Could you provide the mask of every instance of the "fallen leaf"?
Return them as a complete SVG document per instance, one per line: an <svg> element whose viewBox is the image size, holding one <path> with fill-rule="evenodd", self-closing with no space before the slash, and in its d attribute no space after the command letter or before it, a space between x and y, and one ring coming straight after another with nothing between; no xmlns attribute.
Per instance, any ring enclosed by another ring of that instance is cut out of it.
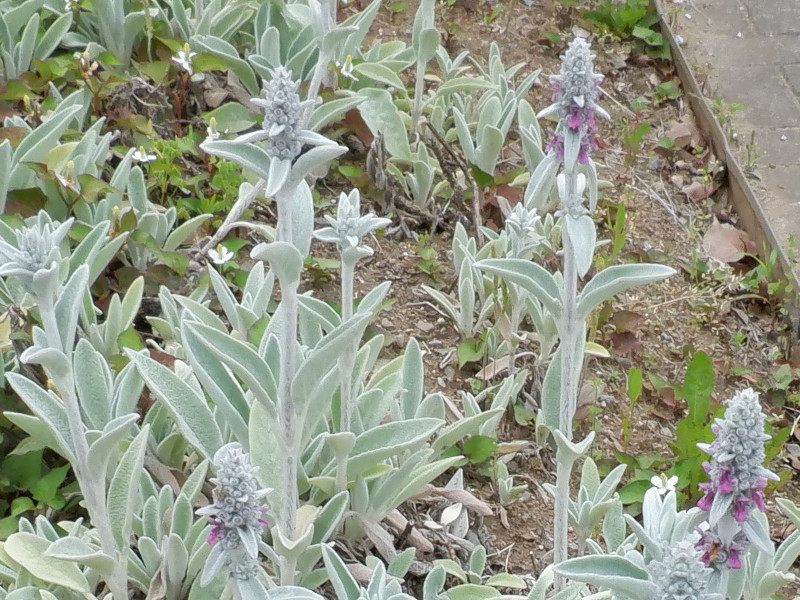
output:
<svg viewBox="0 0 800 600"><path fill-rule="evenodd" d="M703 240L703 249L706 255L719 261L725 263L735 263L741 260L745 253L749 252L753 244L746 232L725 224L714 223L709 228L705 234Z"/></svg>
<svg viewBox="0 0 800 600"><path fill-rule="evenodd" d="M687 197L687 199L697 202L709 197L718 189L719 185L714 183L708 184L704 184L699 181L695 181L680 189Z"/></svg>
<svg viewBox="0 0 800 600"><path fill-rule="evenodd" d="M511 359L511 355L506 355L490 363L475 374L476 378L484 381L488 381L505 373L510 365Z"/></svg>
<svg viewBox="0 0 800 600"><path fill-rule="evenodd" d="M507 184L497 184L494 189L496 195L504 197L512 207L517 204L523 201L524 194L522 190L513 187Z"/></svg>
<svg viewBox="0 0 800 600"><path fill-rule="evenodd" d="M676 122L666 131L665 136L672 140L674 149L683 148L687 146L697 146L702 144L702 137L700 132L693 122Z"/></svg>
<svg viewBox="0 0 800 600"><path fill-rule="evenodd" d="M647 319L644 315L632 311L624 310L620 310L613 314L609 321L615 328L616 332L623 333L634 331Z"/></svg>
<svg viewBox="0 0 800 600"><path fill-rule="evenodd" d="M613 348L614 354L627 354L639 351L644 347L633 332L613 332L609 335Z"/></svg>
<svg viewBox="0 0 800 600"><path fill-rule="evenodd" d="M597 387L591 383L587 383L582 386L579 392L574 417L577 420L582 420L589 416L589 407L596 406L599 394Z"/></svg>

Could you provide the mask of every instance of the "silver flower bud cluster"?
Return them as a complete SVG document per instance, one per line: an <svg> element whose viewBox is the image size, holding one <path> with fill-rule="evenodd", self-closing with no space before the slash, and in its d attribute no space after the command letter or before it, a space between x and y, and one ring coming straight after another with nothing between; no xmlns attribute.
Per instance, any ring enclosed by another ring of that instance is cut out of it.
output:
<svg viewBox="0 0 800 600"><path fill-rule="evenodd" d="M250 463L249 456L238 443L230 443L219 449L214 458L217 474L211 481L216 484L213 494L213 503L196 511L198 515L208 516L213 528L207 541L214 546L207 560L203 580L210 581L223 566L227 566L231 577L246 579L258 573L258 543L267 524L263 517L267 509L262 502L269 489L260 489L255 476L259 469Z"/></svg>
<svg viewBox="0 0 800 600"><path fill-rule="evenodd" d="M253 98L252 102L264 109L265 113L263 128L267 134L267 143L266 150L272 156L279 159L292 160L298 156L302 149L302 143L299 135L302 127L303 113L308 101L301 102L298 90L300 83L293 80L291 73L282 66L275 69L271 80L265 84L263 98Z"/></svg>
<svg viewBox="0 0 800 600"><path fill-rule="evenodd" d="M30 287L30 283L37 272L50 269L62 259L60 246L71 226L73 219L68 220L61 224L53 221L46 212L42 211L37 216L27 219L24 227L15 231L16 245L0 238L0 276L15 276L20 278L26 286Z"/></svg>
<svg viewBox="0 0 800 600"><path fill-rule="evenodd" d="M570 44L562 59L561 69L558 76L550 78L557 83L557 98L563 112L562 117L566 115L573 104L581 108L588 104L593 103L597 96L597 86L604 76L594 73L594 56L591 52L590 46L583 38L575 38Z"/></svg>
<svg viewBox="0 0 800 600"><path fill-rule="evenodd" d="M528 249L539 245L544 240L543 236L539 234L537 230L541 220L535 209L530 210L525 207L523 202L516 204L507 216L505 220L505 229L507 230L514 257L523 258L522 254Z"/></svg>
<svg viewBox="0 0 800 600"><path fill-rule="evenodd" d="M353 189L349 194L341 193L338 204L336 217L324 215L330 226L320 229L314 233L315 237L324 242L335 243L341 253L357 250L363 251L366 255L371 254L371 248L361 245L362 238L377 229L387 226L391 221L385 218L377 217L372 212L361 216L360 201L360 194L358 189Z"/></svg>
<svg viewBox="0 0 800 600"><path fill-rule="evenodd" d="M648 566L655 589L652 600L710 600L718 595L707 592L712 570L704 566L695 548L688 542L681 542L667 549L662 560L651 562Z"/></svg>
<svg viewBox="0 0 800 600"><path fill-rule="evenodd" d="M709 481L701 484L700 488L705 491L705 495L697 505L702 509L718 514L728 510L738 522L747 521L753 506L765 511L763 490L769 479L778 480L778 476L762 466L765 459L764 442L770 438L764 431L764 415L760 406L757 393L748 388L735 394L729 401L724 417L711 426L716 438L711 444L698 444L699 448L711 456L711 461L704 463L703 467L709 475ZM711 510L715 504L719 510Z"/></svg>

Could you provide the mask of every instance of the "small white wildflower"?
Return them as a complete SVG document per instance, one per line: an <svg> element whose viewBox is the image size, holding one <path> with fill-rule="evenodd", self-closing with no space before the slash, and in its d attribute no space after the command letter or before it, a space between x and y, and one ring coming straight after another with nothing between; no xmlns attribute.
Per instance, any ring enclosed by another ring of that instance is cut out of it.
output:
<svg viewBox="0 0 800 600"><path fill-rule="evenodd" d="M191 51L188 43L186 43L181 51L179 51L177 55L172 57L172 61L179 65L179 67L190 75L193 75L192 60L197 54L197 53Z"/></svg>
<svg viewBox="0 0 800 600"><path fill-rule="evenodd" d="M675 492L678 481L678 477L674 475L668 478L664 473L654 476L650 480L651 483L661 496L665 495L670 492Z"/></svg>
<svg viewBox="0 0 800 600"><path fill-rule="evenodd" d="M234 258L234 253L228 249L223 246L222 244L218 244L216 248L212 248L208 250L208 254L213 263L217 265L222 265L226 263Z"/></svg>
<svg viewBox="0 0 800 600"><path fill-rule="evenodd" d="M157 159L157 155L147 153L145 149L141 146L133 153L132 157L133 161L141 163L146 163L154 161Z"/></svg>
<svg viewBox="0 0 800 600"><path fill-rule="evenodd" d="M211 117L209 124L206 131L207 132L206 141L213 141L221 138L222 134L226 134L230 131L227 129L221 132L217 128L217 122L215 118Z"/></svg>
<svg viewBox="0 0 800 600"><path fill-rule="evenodd" d="M352 56L348 53L343 64L336 60L336 65L339 69L342 76L356 82L360 80L352 73L354 68L352 62Z"/></svg>

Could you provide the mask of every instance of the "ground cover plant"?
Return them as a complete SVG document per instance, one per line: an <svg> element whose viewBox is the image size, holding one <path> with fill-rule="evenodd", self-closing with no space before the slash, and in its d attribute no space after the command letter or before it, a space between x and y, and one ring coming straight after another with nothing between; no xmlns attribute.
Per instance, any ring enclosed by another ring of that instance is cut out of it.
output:
<svg viewBox="0 0 800 600"><path fill-rule="evenodd" d="M707 353L680 349L693 357L681 386L673 374L631 365L624 378L589 361L637 344L637 312L615 310L616 300L683 278L757 302L768 259L744 277L724 266L743 257L681 263L662 253L624 254L626 203L609 204L612 185L594 158L604 145L599 120L612 118L592 44L630 34L640 60L664 60L653 18L640 3L599 3L593 11L551 6L551 13L597 27L566 38L546 36L552 56L549 83L538 67L510 61L494 40L482 55L451 51L433 0L388 8L388 14L408 18L409 40L383 34L380 1L343 7L330 0L288 2L26 0L1 3L4 129L0 130L0 298L4 313L3 529L0 544L0 592L3 598L493 598L767 598L795 579L790 570L800 551L799 531L775 532L765 514L800 527L800 508L775 494L787 475L768 464L794 430L772 425L753 386L739 383L712 406L714 364ZM633 164L685 161L694 178L683 193L708 198L716 168L690 126L667 130L651 156L638 156L649 129L634 121L648 106L677 100L673 81L617 109L630 119L618 150L629 175L619 188L639 194ZM531 497L525 486L548 493L554 512L534 570L498 565L479 522L497 510L510 528ZM629 445L644 387L680 415L670 458L641 456ZM594 450L604 401L598 386L621 381L627 405L620 448ZM442 318L428 337L392 336L392 319L409 308L419 304ZM394 291L393 274L417 260L426 277L418 301ZM788 361L769 375L790 408L795 374ZM552 461L539 483L517 465L532 449ZM475 376L462 387L440 382L455 369ZM719 232L704 237L707 255L720 256ZM509 443L504 435L514 426L532 441ZM453 345L434 352L452 326Z"/></svg>

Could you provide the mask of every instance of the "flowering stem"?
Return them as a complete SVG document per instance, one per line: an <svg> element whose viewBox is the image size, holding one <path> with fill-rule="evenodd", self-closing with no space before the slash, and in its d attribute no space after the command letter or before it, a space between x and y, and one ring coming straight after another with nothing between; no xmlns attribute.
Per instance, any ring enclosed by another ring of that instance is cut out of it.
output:
<svg viewBox="0 0 800 600"><path fill-rule="evenodd" d="M563 261L563 286L562 299L563 309L561 325L561 378L559 424L559 429L568 440L572 440L572 422L577 402L577 383L580 365L576 364L576 349L580 342L578 338L579 327L577 321L577 271L574 252L574 246L568 232L568 228L564 227L562 231ZM557 457L557 465L556 499L554 509L554 564L558 564L568 558L568 517L567 508L569 496L569 480L573 462L564 458L559 450ZM577 197L577 175L573 168L566 173L566 193L563 202L565 209L580 201ZM562 576L557 575L555 582L556 591L562 590L566 582Z"/></svg>
<svg viewBox="0 0 800 600"><path fill-rule="evenodd" d="M298 495L297 478L300 436L297 430L297 414L291 398L291 385L296 373L296 360L298 307L297 290L299 281L281 281L281 300L283 320L281 334L280 379L278 391L278 411L284 443L285 456L283 472L283 494L280 519L281 530L287 539L294 540ZM278 210L277 240L292 243L291 216L291 203L294 190L281 190L276 195Z"/></svg>
<svg viewBox="0 0 800 600"><path fill-rule="evenodd" d="M340 373L340 431L350 431L351 427L352 405L352 373L356 350L356 345L347 348L340 357L339 365ZM341 306L343 323L351 319L353 314L353 286L355 261L347 260L342 257L341 278Z"/></svg>

